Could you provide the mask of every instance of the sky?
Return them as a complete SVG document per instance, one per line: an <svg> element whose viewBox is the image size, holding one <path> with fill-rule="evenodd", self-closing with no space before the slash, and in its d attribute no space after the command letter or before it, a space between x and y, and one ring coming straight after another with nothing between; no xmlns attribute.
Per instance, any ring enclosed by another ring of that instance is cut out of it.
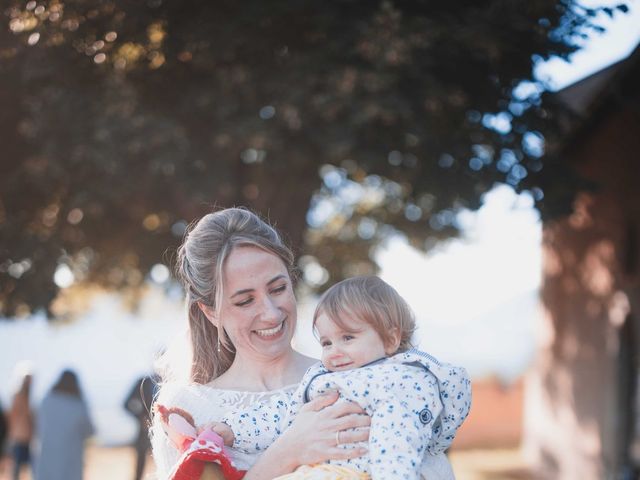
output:
<svg viewBox="0 0 640 480"><path fill-rule="evenodd" d="M573 55L570 63L558 58L539 63L535 70L535 74L541 79L546 81L550 90L559 90L577 81L598 71L604 67L616 62L628 56L640 42L640 0L613 1L609 0L584 0L579 2L586 7L614 5L625 3L629 8L629 12L625 14L618 12L611 18L604 14L597 17L597 23L607 29L603 34L592 33L582 49Z"/></svg>
<svg viewBox="0 0 640 480"><path fill-rule="evenodd" d="M530 198L503 186L486 194L483 207L477 212L462 212L460 219L466 227L462 237L444 243L426 255L413 250L399 236L378 254L382 278L394 286L416 312L419 346L444 360L465 366L475 379L494 375L507 384L525 372L534 355L538 289L540 282L541 258L540 249L541 225ZM121 407L135 379L151 369L153 355L170 339L184 338L183 312L179 296L172 289L167 297L159 287L151 290L134 316L114 294L101 297L84 318L69 325L51 325L41 317L0 323L0 379L0 399L5 407L15 386L16 373L21 366L29 365L35 373L33 401L37 404L55 380L61 369L71 366L79 372L98 430L98 440L106 445L127 442L134 431L134 424ZM571 63L552 60L536 67L537 74L546 78L550 89L560 89L628 55L640 40L640 0L629 0L630 15L616 15L605 34L595 36L583 51L574 55ZM319 357L319 347L310 332L310 321L315 299L300 299L298 348Z"/></svg>

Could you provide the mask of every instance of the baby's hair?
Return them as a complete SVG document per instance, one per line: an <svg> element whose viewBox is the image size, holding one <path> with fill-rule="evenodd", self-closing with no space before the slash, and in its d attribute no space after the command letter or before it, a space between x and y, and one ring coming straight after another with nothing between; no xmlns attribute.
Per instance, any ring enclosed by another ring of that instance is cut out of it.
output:
<svg viewBox="0 0 640 480"><path fill-rule="evenodd" d="M348 331L347 322L349 318L356 318L369 324L379 335L385 345L390 345L393 341L392 331L398 332L400 340L398 352L405 351L412 347L411 339L415 329L415 320L412 310L404 299L398 294L396 290L377 276L359 276L344 280L334 285L323 294L316 308L313 319L313 327L315 331L318 317L324 313L341 328Z"/></svg>

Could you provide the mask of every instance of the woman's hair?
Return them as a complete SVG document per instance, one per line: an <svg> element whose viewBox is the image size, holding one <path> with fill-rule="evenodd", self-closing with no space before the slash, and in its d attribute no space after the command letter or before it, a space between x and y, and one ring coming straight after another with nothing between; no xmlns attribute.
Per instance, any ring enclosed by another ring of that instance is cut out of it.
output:
<svg viewBox="0 0 640 480"><path fill-rule="evenodd" d="M235 248L252 246L273 254L282 260L293 278L293 253L283 242L275 229L252 212L244 208L229 208L205 215L188 229L183 242L178 251L176 266L177 276L181 281L185 290L192 348L191 381L202 384L206 384L226 371L230 366L235 356L235 349L224 333L224 327L221 333L208 319L199 307L198 302L210 307L218 314L223 296L223 268L228 257Z"/></svg>
<svg viewBox="0 0 640 480"><path fill-rule="evenodd" d="M399 295L395 289L376 276L360 276L344 280L334 285L323 294L314 313L313 322L314 330L318 317L323 313L344 330L349 330L348 319L353 318L366 322L377 332L385 345L391 344L394 338L390 332L397 331L400 340L398 351L405 351L412 347L411 339L415 329L415 321L413 313L406 301Z"/></svg>
<svg viewBox="0 0 640 480"><path fill-rule="evenodd" d="M63 371L57 382L56 382L52 388L52 391L63 393L79 397L81 397L81 393L77 375L73 370L68 369Z"/></svg>

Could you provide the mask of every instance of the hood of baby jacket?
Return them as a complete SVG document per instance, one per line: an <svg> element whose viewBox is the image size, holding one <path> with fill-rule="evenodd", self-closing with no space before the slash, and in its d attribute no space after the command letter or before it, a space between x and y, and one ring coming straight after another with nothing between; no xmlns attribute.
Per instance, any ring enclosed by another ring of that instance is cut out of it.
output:
<svg viewBox="0 0 640 480"><path fill-rule="evenodd" d="M434 423L433 434L427 449L431 454L441 453L451 446L457 431L468 415L471 407L471 384L468 374L464 368L441 362L429 354L415 349L394 355L389 360L424 368L434 376L438 383L443 410Z"/></svg>

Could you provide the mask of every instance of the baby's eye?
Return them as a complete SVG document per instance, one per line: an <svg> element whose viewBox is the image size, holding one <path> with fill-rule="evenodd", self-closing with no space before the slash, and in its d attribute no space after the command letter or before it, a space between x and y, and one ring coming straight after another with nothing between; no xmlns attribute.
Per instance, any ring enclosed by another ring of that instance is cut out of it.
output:
<svg viewBox="0 0 640 480"><path fill-rule="evenodd" d="M331 342L326 340L325 341L321 341L321 346L324 347L322 348L327 347L331 345Z"/></svg>
<svg viewBox="0 0 640 480"><path fill-rule="evenodd" d="M344 341L349 341L355 339L355 336L353 335L346 334L348 335L344 335L343 338Z"/></svg>

